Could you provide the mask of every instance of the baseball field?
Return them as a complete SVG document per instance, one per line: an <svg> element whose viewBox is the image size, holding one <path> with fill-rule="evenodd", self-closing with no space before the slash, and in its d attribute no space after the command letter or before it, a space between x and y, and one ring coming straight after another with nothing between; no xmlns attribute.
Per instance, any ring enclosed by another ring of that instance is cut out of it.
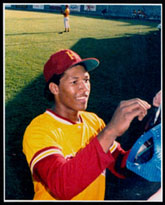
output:
<svg viewBox="0 0 165 205"><path fill-rule="evenodd" d="M153 96L161 89L161 32L157 29L158 22L132 19L108 19L103 17L70 15L70 21L71 31L64 34L63 16L61 14L5 10L4 27L4 54L5 58L4 65L4 98L5 102L4 117L5 121L4 126L4 195L6 200L29 200L33 198L33 187L30 172L25 157L22 152L22 141L24 132L26 127L35 116L45 111L45 109L51 106L44 97L43 92L45 84L42 72L44 64L51 54L63 48L69 48L79 53L82 58L89 57L95 57L100 60L100 64L99 68L91 72L91 84L92 88L87 110L94 112L98 115L103 118L106 123L110 120L115 109L120 101L137 97L152 103ZM160 187L160 183L150 182L132 173L128 179L120 180L108 173L107 178L105 200L145 200L151 195ZM135 119L126 133L118 139L124 149L128 150L143 132L147 117L141 122ZM152 107L149 112L152 112Z"/></svg>

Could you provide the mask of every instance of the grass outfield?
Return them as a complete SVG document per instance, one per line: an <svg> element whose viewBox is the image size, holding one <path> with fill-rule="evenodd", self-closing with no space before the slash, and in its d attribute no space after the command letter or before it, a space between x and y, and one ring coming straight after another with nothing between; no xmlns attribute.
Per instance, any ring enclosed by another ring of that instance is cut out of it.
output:
<svg viewBox="0 0 165 205"><path fill-rule="evenodd" d="M68 33L61 33L64 29L63 20L63 16L59 14L32 12L5 10L5 144L5 199L32 199L33 195L33 188L29 169L22 151L22 140L24 131L29 122L37 115L43 112L50 105L43 96L44 80L42 73L44 64L51 54L63 48L69 48L79 53L81 57L95 57L99 59L101 64L95 71L91 72L91 77L92 89L89 103L88 110L96 113L108 123L118 103L122 100L138 97L152 103L152 99L156 92L160 90L161 85L160 40L160 33L157 28L158 23L138 20L109 19L71 15L70 19L71 31ZM134 186L127 180L119 180L111 176L111 179L107 183L106 199L146 199L161 185L158 183L150 183L140 178L134 176ZM143 131L145 121L139 122L135 119L132 123L130 129L121 137L118 140L125 149L129 149Z"/></svg>

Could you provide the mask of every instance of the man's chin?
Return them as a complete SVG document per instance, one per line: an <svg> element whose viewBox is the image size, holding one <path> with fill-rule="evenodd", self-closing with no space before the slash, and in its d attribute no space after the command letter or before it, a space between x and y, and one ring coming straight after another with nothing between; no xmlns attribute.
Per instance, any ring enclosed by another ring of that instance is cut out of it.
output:
<svg viewBox="0 0 165 205"><path fill-rule="evenodd" d="M87 109L87 105L83 105L85 106L80 106L78 109L78 111L85 111Z"/></svg>

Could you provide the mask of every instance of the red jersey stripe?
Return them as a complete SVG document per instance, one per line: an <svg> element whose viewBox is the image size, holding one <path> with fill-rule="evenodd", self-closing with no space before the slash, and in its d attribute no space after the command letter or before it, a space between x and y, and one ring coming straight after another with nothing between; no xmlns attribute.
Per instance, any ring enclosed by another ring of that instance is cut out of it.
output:
<svg viewBox="0 0 165 205"><path fill-rule="evenodd" d="M33 168L36 163L42 159L48 156L55 154L59 154L63 156L62 152L61 151L58 147L56 147L50 146L52 147L48 147L40 150L36 153L35 154L30 162L30 166L33 173Z"/></svg>

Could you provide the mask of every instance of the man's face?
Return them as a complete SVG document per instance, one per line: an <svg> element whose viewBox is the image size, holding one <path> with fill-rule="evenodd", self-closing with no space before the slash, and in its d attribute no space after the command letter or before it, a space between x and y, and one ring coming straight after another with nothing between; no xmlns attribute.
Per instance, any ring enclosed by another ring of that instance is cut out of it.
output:
<svg viewBox="0 0 165 205"><path fill-rule="evenodd" d="M90 78L89 74L82 65L78 65L76 66L71 68L66 71L65 72L63 76L60 80L59 88L59 92L56 101L60 107L66 111L69 110L75 111L86 110L89 96L90 92Z"/></svg>

